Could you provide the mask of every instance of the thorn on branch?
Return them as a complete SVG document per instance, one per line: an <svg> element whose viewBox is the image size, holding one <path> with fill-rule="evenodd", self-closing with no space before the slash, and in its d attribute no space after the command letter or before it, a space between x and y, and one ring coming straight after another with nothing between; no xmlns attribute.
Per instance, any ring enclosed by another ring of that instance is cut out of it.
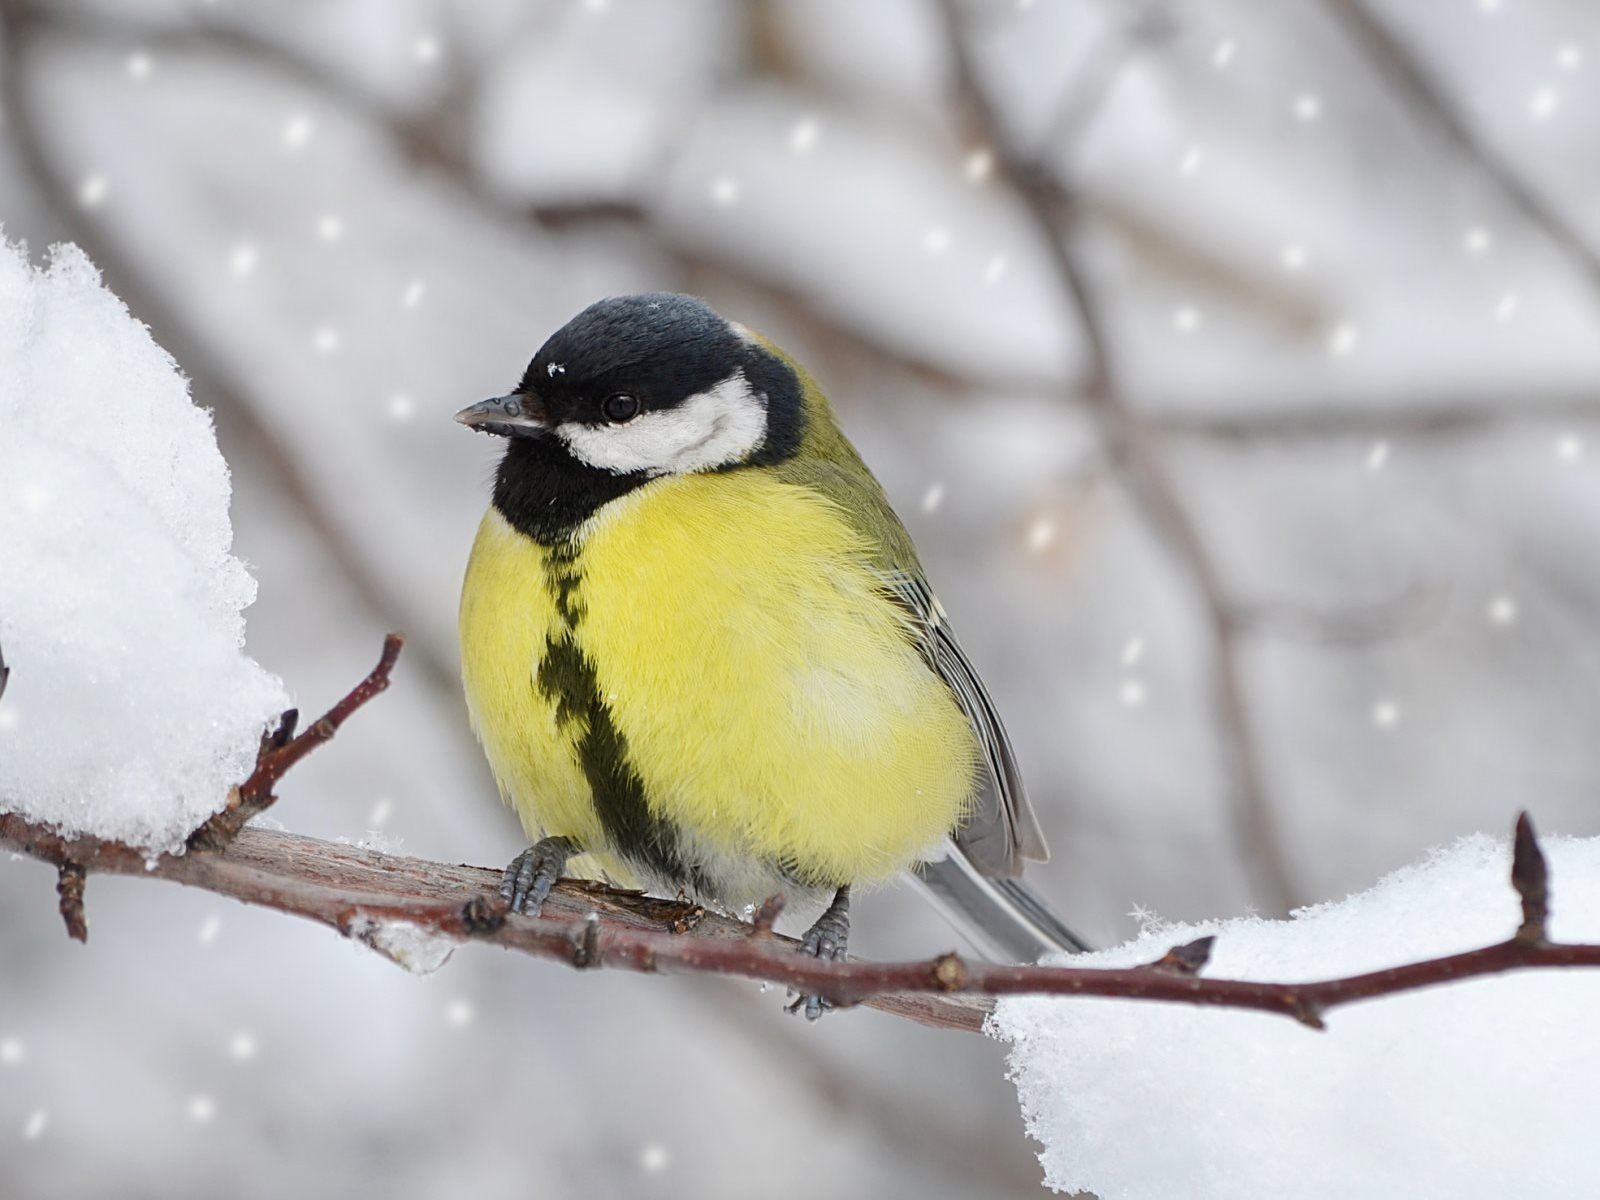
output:
<svg viewBox="0 0 1600 1200"><path fill-rule="evenodd" d="M752 937L771 937L776 920L785 908L785 898L779 894L774 894L763 901L752 918Z"/></svg>
<svg viewBox="0 0 1600 1200"><path fill-rule="evenodd" d="M1215 936L1208 935L1169 949L1163 957L1149 965L1149 969L1187 976L1197 976L1208 962L1215 942Z"/></svg>
<svg viewBox="0 0 1600 1200"><path fill-rule="evenodd" d="M1546 940L1546 922L1548 914L1548 869L1528 813L1524 811L1518 815L1515 831L1511 881L1521 900L1522 922L1515 936L1516 942L1527 945L1543 945Z"/></svg>
<svg viewBox="0 0 1600 1200"><path fill-rule="evenodd" d="M59 864L57 887L59 898L59 909L69 937L82 943L87 941L87 926L84 899L86 876L85 868L79 863L68 861Z"/></svg>
<svg viewBox="0 0 1600 1200"><path fill-rule="evenodd" d="M600 921L598 913L590 912L584 919L581 932L574 941L572 964L577 970L600 965L601 955L599 940L600 936Z"/></svg>
<svg viewBox="0 0 1600 1200"><path fill-rule="evenodd" d="M1298 1022L1314 1030L1324 1031L1326 1027L1319 1007L1308 1002L1296 992L1291 991L1284 996L1291 1014Z"/></svg>

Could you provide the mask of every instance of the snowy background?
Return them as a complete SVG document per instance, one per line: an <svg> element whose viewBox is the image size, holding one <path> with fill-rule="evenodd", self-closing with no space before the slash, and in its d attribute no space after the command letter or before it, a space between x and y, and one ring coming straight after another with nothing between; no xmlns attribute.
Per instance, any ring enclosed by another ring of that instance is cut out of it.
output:
<svg viewBox="0 0 1600 1200"><path fill-rule="evenodd" d="M1234 836L1235 793L1213 703L1216 645L1186 573L1144 523L1076 398L1085 340L1037 237L954 97L944 27L929 3L843 0L319 0L0 0L0 224L39 258L52 240L76 240L189 374L233 469L235 548L259 581L248 649L316 711L368 669L387 628L410 636L395 687L289 779L275 816L296 831L390 844L427 857L499 864L521 847L468 733L454 675L454 598L495 450L448 420L458 406L504 389L547 334L598 295L649 288L692 290L788 347L817 373L905 517L958 628L1006 714L1056 857L1034 879L1083 932L1108 945L1134 933L1136 908L1187 921L1279 908ZM1460 833L1505 831L1521 806L1549 833L1600 833L1596 612L1600 610L1600 12L1586 0L1367 0L1393 43L1360 37L1349 0L1036 1L972 6L979 65L1017 135L1075 183L1086 209L1080 238L1128 400L1146 414L1243 624L1237 658L1276 834L1270 851L1299 903L1341 896ZM0 863L0 1195L384 1193L398 1200L516 1189L567 1195L1037 1194L1039 1180L998 1045L853 1013L804 1028L753 986L570 973L477 949L421 981L313 927L142 880L91 880L87 948L63 937L46 867ZM895 957L947 948L952 938L912 895L894 891L860 904L855 949ZM1443 115L1405 84L1415 66L1446 101Z"/></svg>

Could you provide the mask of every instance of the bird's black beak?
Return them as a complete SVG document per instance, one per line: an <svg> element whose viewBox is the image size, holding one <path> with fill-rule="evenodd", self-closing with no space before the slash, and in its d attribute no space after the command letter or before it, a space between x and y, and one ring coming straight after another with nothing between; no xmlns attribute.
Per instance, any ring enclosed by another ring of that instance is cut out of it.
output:
<svg viewBox="0 0 1600 1200"><path fill-rule="evenodd" d="M471 404L454 414L456 420L472 429L497 436L539 436L549 431L548 419L542 402L537 396L526 393L512 393Z"/></svg>

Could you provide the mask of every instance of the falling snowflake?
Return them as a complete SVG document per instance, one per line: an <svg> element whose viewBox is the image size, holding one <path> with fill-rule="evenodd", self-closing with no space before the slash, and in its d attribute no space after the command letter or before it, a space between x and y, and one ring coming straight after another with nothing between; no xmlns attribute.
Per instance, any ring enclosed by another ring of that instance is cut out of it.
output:
<svg viewBox="0 0 1600 1200"><path fill-rule="evenodd" d="M1538 122L1548 121L1560 108L1560 97L1555 88L1547 85L1539 88L1530 96L1527 107L1529 117Z"/></svg>
<svg viewBox="0 0 1600 1200"><path fill-rule="evenodd" d="M640 1152L640 1166L644 1172L654 1174L662 1172L669 1165L670 1157L666 1148L659 1143L652 1143L645 1145Z"/></svg>
<svg viewBox="0 0 1600 1200"><path fill-rule="evenodd" d="M1337 326L1330 332L1327 342L1327 348L1330 354L1341 357L1350 355L1354 350L1359 339L1359 332L1353 324L1344 323Z"/></svg>
<svg viewBox="0 0 1600 1200"><path fill-rule="evenodd" d="M312 333L310 340L313 350L320 355L331 355L339 349L341 342L341 337L337 329L333 326L324 324L316 328Z"/></svg>
<svg viewBox="0 0 1600 1200"><path fill-rule="evenodd" d="M97 208L105 199L108 189L108 182L103 174L96 173L85 177L80 183L77 192L78 203L85 209Z"/></svg>
<svg viewBox="0 0 1600 1200"><path fill-rule="evenodd" d="M259 256L258 247L251 241L240 241L231 249L228 259L228 270L237 278L247 278L254 272Z"/></svg>
<svg viewBox="0 0 1600 1200"><path fill-rule="evenodd" d="M799 119L791 129L788 142L790 150L797 154L807 153L814 147L818 139L821 127L818 119L808 115Z"/></svg>
<svg viewBox="0 0 1600 1200"><path fill-rule="evenodd" d="M935 482L928 487L922 496L921 503L922 512L933 513L941 507L945 497L945 485L941 482Z"/></svg>
<svg viewBox="0 0 1600 1200"><path fill-rule="evenodd" d="M313 122L307 114L297 113L287 118L282 128L281 135L282 142L287 150L296 151L304 147L313 134Z"/></svg>

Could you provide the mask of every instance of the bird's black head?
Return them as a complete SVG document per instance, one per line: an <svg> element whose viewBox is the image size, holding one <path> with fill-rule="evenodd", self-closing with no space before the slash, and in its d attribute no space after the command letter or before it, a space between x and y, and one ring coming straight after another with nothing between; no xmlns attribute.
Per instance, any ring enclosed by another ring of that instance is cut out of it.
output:
<svg viewBox="0 0 1600 1200"><path fill-rule="evenodd" d="M719 470L778 462L796 452L803 430L801 388L794 371L749 332L723 318L698 298L666 292L604 299L588 307L545 342L512 393L465 408L456 419L484 432L507 437L510 443L496 479L495 502L512 523L545 541L568 533L603 504L658 476Z"/></svg>

